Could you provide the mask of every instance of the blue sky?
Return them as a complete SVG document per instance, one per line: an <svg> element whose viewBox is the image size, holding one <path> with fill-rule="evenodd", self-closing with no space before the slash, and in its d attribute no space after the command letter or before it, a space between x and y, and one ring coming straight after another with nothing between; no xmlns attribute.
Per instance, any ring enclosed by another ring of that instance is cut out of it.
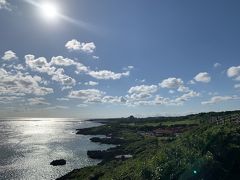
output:
<svg viewBox="0 0 240 180"><path fill-rule="evenodd" d="M0 116L43 117L75 117L84 118L139 116L180 115L205 111L239 110L240 74L240 34L240 20L239 1L207 0L198 1L194 0L172 1L151 0L124 0L120 1L106 0L88 0L84 1L74 0L0 0L0 78Z"/></svg>

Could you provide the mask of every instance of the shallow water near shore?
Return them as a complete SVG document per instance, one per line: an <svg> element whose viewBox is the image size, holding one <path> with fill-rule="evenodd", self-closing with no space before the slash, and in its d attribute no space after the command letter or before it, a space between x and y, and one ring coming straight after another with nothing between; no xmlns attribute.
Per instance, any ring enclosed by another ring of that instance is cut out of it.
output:
<svg viewBox="0 0 240 180"><path fill-rule="evenodd" d="M94 143L88 139L93 136L76 135L76 129L97 126L101 125L99 123L74 119L58 118L36 118L32 119L28 118L11 118L7 119L0 119L0 179L8 180L9 179L21 179L26 180L35 179L33 180L55 179L64 175L70 171L79 168L96 164L100 161L87 158L87 150L97 150L99 149L104 150L112 146L109 145ZM51 161L56 159L64 159L68 162L65 166L56 166L56 167L49 165Z"/></svg>

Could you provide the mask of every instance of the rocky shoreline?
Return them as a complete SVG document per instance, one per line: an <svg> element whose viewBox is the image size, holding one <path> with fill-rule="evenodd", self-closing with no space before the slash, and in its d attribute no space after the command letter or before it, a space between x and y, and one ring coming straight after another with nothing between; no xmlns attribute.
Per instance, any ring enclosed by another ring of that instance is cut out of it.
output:
<svg viewBox="0 0 240 180"><path fill-rule="evenodd" d="M97 143L112 145L116 145L116 147L113 147L106 150L88 150L87 153L88 157L94 159L103 160L97 164L102 164L115 158L119 156L124 157L124 151L121 145L125 143L126 143L123 138L119 138L114 136L114 134L110 133L97 131L93 131L94 128L90 127L91 128L76 129L76 134L81 135L102 135L107 136L102 138L98 137L94 137L90 138L90 141ZM74 169L65 175L61 177L56 179L57 180L63 180L67 179L73 174L76 172L77 172L81 169ZM94 119L89 120L87 121L94 121L102 124L101 126L105 125L106 123L106 121ZM97 178L96 176L92 178ZM85 167L81 168L82 169Z"/></svg>

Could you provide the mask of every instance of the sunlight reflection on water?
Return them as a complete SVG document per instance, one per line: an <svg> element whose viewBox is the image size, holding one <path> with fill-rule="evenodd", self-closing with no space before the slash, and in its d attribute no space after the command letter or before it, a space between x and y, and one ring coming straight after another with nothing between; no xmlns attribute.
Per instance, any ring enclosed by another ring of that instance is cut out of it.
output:
<svg viewBox="0 0 240 180"><path fill-rule="evenodd" d="M75 129L100 125L96 123L87 121L77 121L74 119L65 119L53 118L49 119L41 118L32 118L30 119L22 118L20 119L10 119L0 120L0 179L54 179L74 169L98 163L100 161L89 159L86 154L86 150L102 149L106 149L112 146L93 143L88 140L92 136L75 135ZM64 166L59 166L55 167L48 165L52 160L62 158L67 160L67 164Z"/></svg>

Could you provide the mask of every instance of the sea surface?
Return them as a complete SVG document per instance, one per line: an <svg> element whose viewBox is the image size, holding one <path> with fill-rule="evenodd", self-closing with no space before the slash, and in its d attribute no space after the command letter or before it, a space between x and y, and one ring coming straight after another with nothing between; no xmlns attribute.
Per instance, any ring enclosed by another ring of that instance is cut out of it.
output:
<svg viewBox="0 0 240 180"><path fill-rule="evenodd" d="M87 150L107 149L112 146L103 144L93 143L88 139L93 136L77 135L75 134L77 128L84 128L88 127L99 126L99 123L74 119L52 118L36 118L32 119L26 118L9 118L5 119L0 119L0 180L8 180L12 179L17 180L44 180L55 179L65 174L74 169L97 164L100 161L91 159L87 157ZM64 166L51 166L50 163L52 160L64 158L68 163Z"/></svg>

